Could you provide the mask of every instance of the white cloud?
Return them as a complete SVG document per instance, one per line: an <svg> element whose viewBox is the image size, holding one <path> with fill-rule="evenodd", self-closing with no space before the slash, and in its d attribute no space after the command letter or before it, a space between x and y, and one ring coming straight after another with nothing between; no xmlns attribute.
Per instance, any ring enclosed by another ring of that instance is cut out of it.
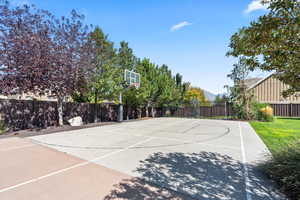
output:
<svg viewBox="0 0 300 200"><path fill-rule="evenodd" d="M246 14L250 13L257 10L267 10L268 6L268 4L263 4L262 1L264 0L252 0L252 2L250 3L245 11Z"/></svg>
<svg viewBox="0 0 300 200"><path fill-rule="evenodd" d="M170 29L170 31L175 31L180 29L186 26L188 26L192 25L192 23L185 21L179 23L175 25L173 25Z"/></svg>

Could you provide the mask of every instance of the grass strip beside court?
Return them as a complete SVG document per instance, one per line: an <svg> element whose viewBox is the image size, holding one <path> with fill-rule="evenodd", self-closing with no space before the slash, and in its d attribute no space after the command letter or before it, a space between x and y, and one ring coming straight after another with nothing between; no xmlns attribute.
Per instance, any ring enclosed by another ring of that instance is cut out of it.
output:
<svg viewBox="0 0 300 200"><path fill-rule="evenodd" d="M300 118L277 118L272 122L262 122L254 121L250 122L252 126L260 137L261 137L264 142L272 153L273 153L288 145L289 144L294 143L298 141L300 141Z"/></svg>
<svg viewBox="0 0 300 200"><path fill-rule="evenodd" d="M273 155L268 161L262 164L262 167L269 177L275 180L283 191L289 196L291 200L300 200L300 133L300 119L294 118L276 118L274 122L251 122L251 124L258 134L269 148Z"/></svg>

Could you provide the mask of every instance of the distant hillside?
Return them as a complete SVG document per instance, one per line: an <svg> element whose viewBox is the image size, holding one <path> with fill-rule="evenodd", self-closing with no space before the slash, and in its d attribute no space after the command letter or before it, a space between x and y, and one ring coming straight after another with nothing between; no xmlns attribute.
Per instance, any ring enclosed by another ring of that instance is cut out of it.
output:
<svg viewBox="0 0 300 200"><path fill-rule="evenodd" d="M210 101L214 101L217 95L214 94L208 91L204 90L203 89L204 93L204 94L207 100Z"/></svg>

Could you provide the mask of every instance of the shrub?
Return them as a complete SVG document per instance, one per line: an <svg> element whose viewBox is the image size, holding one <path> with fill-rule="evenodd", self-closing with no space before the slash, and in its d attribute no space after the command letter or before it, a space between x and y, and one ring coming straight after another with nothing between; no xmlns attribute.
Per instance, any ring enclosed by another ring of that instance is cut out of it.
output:
<svg viewBox="0 0 300 200"><path fill-rule="evenodd" d="M245 105L243 104L233 104L233 109L235 114L235 118L237 119L244 120L249 120L253 118L253 117L252 113L247 110Z"/></svg>
<svg viewBox="0 0 300 200"><path fill-rule="evenodd" d="M262 166L265 172L273 179L278 183L282 191L286 193L291 199L296 200L300 200L300 140L296 143L287 145L281 148L279 151L273 152L273 157Z"/></svg>
<svg viewBox="0 0 300 200"><path fill-rule="evenodd" d="M270 122L274 120L273 111L273 109L267 104L258 103L254 103L253 105L253 109L254 117L255 119L261 121L265 121Z"/></svg>
<svg viewBox="0 0 300 200"><path fill-rule="evenodd" d="M273 110L270 106L266 106L268 107L263 108L258 111L258 120L270 122L274 120L273 111Z"/></svg>
<svg viewBox="0 0 300 200"><path fill-rule="evenodd" d="M273 108L269 106L266 107L261 109L260 111L266 115L273 116Z"/></svg>

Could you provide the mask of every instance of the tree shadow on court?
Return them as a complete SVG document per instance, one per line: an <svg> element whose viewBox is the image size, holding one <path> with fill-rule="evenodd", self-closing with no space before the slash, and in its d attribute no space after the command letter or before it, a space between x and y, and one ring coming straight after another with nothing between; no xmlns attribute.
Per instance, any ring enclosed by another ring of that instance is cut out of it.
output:
<svg viewBox="0 0 300 200"><path fill-rule="evenodd" d="M140 166L137 170L145 180L159 184L176 191L186 193L195 198L203 197L203 199L209 198L210 199L219 199L230 196L234 194L236 199L243 199L243 178L241 168L241 164L237 161L228 156L210 152L201 152L199 153L170 153L166 154L160 153L155 153L145 160L141 162Z"/></svg>
<svg viewBox="0 0 300 200"><path fill-rule="evenodd" d="M127 179L116 185L115 184L115 189L110 192L110 194L105 197L104 200L115 200L119 199L126 200L181 200L193 200L193 198L190 198L188 195L179 193L155 184L154 183L150 183L146 181L141 178L133 178L131 179Z"/></svg>
<svg viewBox="0 0 300 200"><path fill-rule="evenodd" d="M106 196L105 200L120 199L136 200L145 199L149 200L160 199L196 199L200 200L205 199L215 200L224 199L242 200L246 198L245 191L245 181L243 171L243 165L238 161L228 156L210 152L202 152L198 153L154 153L145 160L140 161L140 166L135 170L140 174L141 178L136 178L125 180L114 187L110 194ZM251 184L256 188L250 191L253 199L274 199L268 196L270 192L269 188L270 184L262 182L259 178L255 178L255 172L250 169L249 175L253 177Z"/></svg>

